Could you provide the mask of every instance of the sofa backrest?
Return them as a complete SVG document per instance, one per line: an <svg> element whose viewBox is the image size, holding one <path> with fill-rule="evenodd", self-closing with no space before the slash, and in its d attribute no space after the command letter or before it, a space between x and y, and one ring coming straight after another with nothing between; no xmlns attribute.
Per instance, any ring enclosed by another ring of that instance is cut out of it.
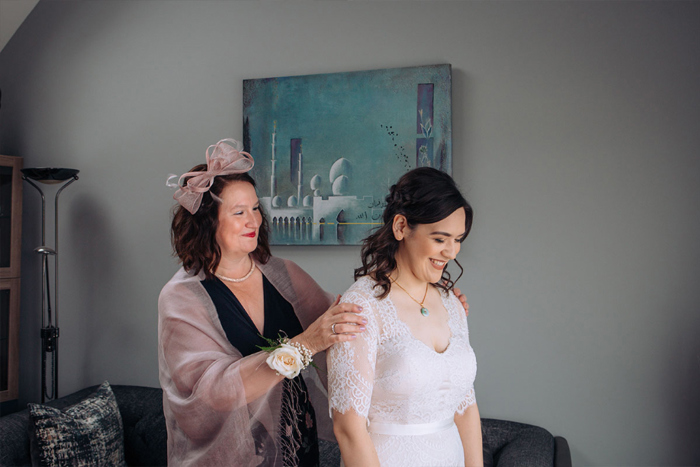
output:
<svg viewBox="0 0 700 467"><path fill-rule="evenodd" d="M122 385L112 385L112 390L117 401L122 419L124 431L125 459L128 465L141 466L139 465L160 466L167 465L167 434L162 404L162 390L158 388ZM26 409L0 418L0 466L27 466L31 464L29 438L27 429L29 421L29 411ZM60 409L76 404L94 392L99 386L92 386L45 404Z"/></svg>

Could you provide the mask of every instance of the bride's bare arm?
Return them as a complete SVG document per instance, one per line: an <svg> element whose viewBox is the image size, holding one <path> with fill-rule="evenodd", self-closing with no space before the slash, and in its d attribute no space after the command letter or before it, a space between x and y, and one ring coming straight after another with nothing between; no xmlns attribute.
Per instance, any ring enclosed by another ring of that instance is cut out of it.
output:
<svg viewBox="0 0 700 467"><path fill-rule="evenodd" d="M483 459L482 436L479 411L476 402L467 408L462 414L456 414L454 420L459 432L461 438L464 451L465 467L483 467Z"/></svg>
<svg viewBox="0 0 700 467"><path fill-rule="evenodd" d="M340 448L343 461L346 467L379 467L380 463L373 443L367 431L367 423L366 418L359 415L352 410L343 413L333 410L333 422L334 432Z"/></svg>

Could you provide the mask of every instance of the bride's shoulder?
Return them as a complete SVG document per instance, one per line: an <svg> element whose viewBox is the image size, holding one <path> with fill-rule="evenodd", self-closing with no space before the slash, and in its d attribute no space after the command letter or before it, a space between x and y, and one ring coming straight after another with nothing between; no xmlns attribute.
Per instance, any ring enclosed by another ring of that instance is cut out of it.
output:
<svg viewBox="0 0 700 467"><path fill-rule="evenodd" d="M363 307L368 306L375 309L379 300L378 296L381 290L378 286L375 289L376 283L370 276L362 276L342 295L342 302L348 302L355 303Z"/></svg>
<svg viewBox="0 0 700 467"><path fill-rule="evenodd" d="M352 291L356 293L362 294L368 298L376 299L379 295L381 291L381 287L377 287L377 282L370 276L363 276L358 279L352 284L348 290L348 292Z"/></svg>
<svg viewBox="0 0 700 467"><path fill-rule="evenodd" d="M385 303L376 296L380 293L380 288L373 288L377 284L371 277L363 276L356 281L342 296L341 302L352 303L363 308L360 315L366 318L368 322L366 325L368 334L374 335L381 326L383 311L386 307Z"/></svg>
<svg viewBox="0 0 700 467"><path fill-rule="evenodd" d="M457 315L457 316L466 320L466 316L463 305L452 290L440 290L443 299L447 305L448 311L452 314Z"/></svg>
<svg viewBox="0 0 700 467"><path fill-rule="evenodd" d="M375 292L374 287L376 283L371 277L367 276L363 276L356 280L347 291L343 294L343 298L344 297L349 294L361 296L363 298L367 299L371 299L375 298Z"/></svg>

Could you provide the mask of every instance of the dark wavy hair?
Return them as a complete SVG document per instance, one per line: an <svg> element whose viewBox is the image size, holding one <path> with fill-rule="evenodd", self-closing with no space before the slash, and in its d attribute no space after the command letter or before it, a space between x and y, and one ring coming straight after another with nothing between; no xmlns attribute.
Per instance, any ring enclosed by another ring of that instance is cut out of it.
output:
<svg viewBox="0 0 700 467"><path fill-rule="evenodd" d="M185 269L197 274L203 269L207 279L213 279L213 272L218 266L221 259L221 251L216 239L216 234L218 227L218 217L220 202L212 197L212 193L218 198L225 187L231 182L240 181L249 183L255 188L255 180L247 173L240 173L215 177L210 190L203 194L201 205L194 215L180 205L175 205L171 229L171 240L175 256L177 256ZM253 259L263 264L267 263L271 255L269 244L269 234L267 217L261 207L262 222L259 228L257 248L252 252ZM207 171L207 164L201 164L192 168L191 172Z"/></svg>
<svg viewBox="0 0 700 467"><path fill-rule="evenodd" d="M383 225L365 239L361 251L362 266L354 270L354 279L371 274L376 282L375 287L381 287L380 299L387 296L391 288L390 274L397 266L395 258L399 245L393 234L393 219L398 213L406 217L408 226L412 229L419 224L431 224L443 220L460 208L465 208L465 237L470 232L473 218L473 209L460 192L453 179L446 173L430 167L420 167L407 172L391 188L386 198L386 207L383 214ZM460 274L453 282L448 271L444 268L441 281L433 285L447 291L452 290L456 281L463 275L463 269L456 259L454 261L460 269Z"/></svg>

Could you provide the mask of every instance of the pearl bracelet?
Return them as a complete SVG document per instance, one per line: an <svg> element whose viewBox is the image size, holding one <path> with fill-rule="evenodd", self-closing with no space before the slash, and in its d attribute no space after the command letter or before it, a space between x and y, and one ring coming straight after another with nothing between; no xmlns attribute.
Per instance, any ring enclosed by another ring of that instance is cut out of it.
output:
<svg viewBox="0 0 700 467"><path fill-rule="evenodd" d="M290 342L288 343L298 349L302 356L303 369L313 362L312 358L312 354L310 350L302 344L298 342Z"/></svg>

